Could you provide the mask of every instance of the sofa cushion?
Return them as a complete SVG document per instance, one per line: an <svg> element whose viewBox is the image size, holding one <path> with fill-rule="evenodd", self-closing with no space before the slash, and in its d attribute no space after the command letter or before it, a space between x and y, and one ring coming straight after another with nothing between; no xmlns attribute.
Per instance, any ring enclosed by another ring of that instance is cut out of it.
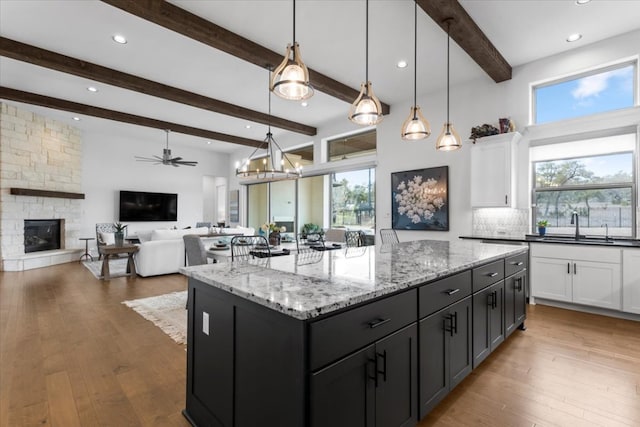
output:
<svg viewBox="0 0 640 427"><path fill-rule="evenodd" d="M152 230L146 230L144 231L137 231L136 234L138 238L141 243L149 241L151 241L152 234Z"/></svg>
<svg viewBox="0 0 640 427"><path fill-rule="evenodd" d="M162 240L168 240L181 239L182 235L180 234L181 230L167 229L158 229L152 231L151 237L151 241Z"/></svg>
<svg viewBox="0 0 640 427"><path fill-rule="evenodd" d="M110 245L114 245L115 243L115 237L114 233L104 232L99 232L99 236L100 242L101 244Z"/></svg>

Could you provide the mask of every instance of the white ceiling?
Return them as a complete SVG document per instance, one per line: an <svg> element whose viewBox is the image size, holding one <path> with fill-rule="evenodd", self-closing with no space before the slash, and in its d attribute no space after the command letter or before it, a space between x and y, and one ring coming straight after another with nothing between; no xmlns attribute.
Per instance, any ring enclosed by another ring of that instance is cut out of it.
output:
<svg viewBox="0 0 640 427"><path fill-rule="evenodd" d="M259 111L267 112L267 71L98 1L0 0L0 34L5 37ZM460 0L462 5L512 66L516 66L640 28L640 1L594 0L585 5L576 5L573 0L538 1L528 0ZM253 123L249 130L246 121L179 104L2 57L0 61L0 85L124 112L255 139L264 139L265 125ZM365 3L361 0L306 0L297 2L296 37L301 46L302 56L308 66L354 88L358 88L365 75ZM372 0L370 4L369 75L378 96L389 105L412 98L413 2L409 0ZM174 4L275 51L284 53L285 46L292 38L292 9L290 0L171 0ZM425 13L418 9L418 92L425 94L441 89L446 81L445 69L446 35ZM347 115L349 104L316 91L305 109L295 102L272 98L274 115L317 127ZM84 116L80 122L71 121L72 113L26 106L30 110L73 124L81 129L156 139L163 144L164 132ZM456 44L451 43L452 84L480 78L490 79ZM170 142L226 152L237 150L237 145L219 142L207 145L205 139L173 133ZM126 34L129 44L119 46L110 39L114 33ZM564 39L572 32L584 33L582 40L569 44ZM409 68L399 69L395 65L400 58L409 61ZM88 85L99 87L98 94L86 91ZM287 131L274 129L276 139ZM300 142L310 138L300 135Z"/></svg>

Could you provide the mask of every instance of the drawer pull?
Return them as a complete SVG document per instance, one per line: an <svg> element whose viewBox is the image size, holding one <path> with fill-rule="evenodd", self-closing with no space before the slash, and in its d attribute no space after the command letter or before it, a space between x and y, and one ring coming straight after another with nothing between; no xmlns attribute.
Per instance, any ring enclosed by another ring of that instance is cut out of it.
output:
<svg viewBox="0 0 640 427"><path fill-rule="evenodd" d="M444 292L447 294L450 295L450 296L455 294L460 291L459 287L458 289L452 289Z"/></svg>
<svg viewBox="0 0 640 427"><path fill-rule="evenodd" d="M521 260L520 262L512 262L511 264L515 266L520 266L524 264Z"/></svg>
<svg viewBox="0 0 640 427"><path fill-rule="evenodd" d="M496 272L492 272L494 273L487 273L487 276L490 277L494 277L498 276L498 273Z"/></svg>
<svg viewBox="0 0 640 427"><path fill-rule="evenodd" d="M387 323L392 320L390 318L384 319L379 319L381 318L377 319L368 323L369 328L373 329L378 327Z"/></svg>

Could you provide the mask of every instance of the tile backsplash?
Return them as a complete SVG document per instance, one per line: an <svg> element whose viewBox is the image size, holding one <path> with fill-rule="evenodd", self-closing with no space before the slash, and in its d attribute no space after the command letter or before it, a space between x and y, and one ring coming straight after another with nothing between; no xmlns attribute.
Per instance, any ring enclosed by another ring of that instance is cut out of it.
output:
<svg viewBox="0 0 640 427"><path fill-rule="evenodd" d="M472 229L473 235L488 236L497 236L522 235L530 232L529 211L525 209L495 208L478 208L473 210L472 217Z"/></svg>

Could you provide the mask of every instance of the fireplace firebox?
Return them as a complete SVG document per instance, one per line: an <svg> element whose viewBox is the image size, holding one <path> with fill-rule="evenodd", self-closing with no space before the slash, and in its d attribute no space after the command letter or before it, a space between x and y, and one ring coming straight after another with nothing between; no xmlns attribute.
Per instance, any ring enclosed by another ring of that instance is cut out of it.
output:
<svg viewBox="0 0 640 427"><path fill-rule="evenodd" d="M25 253L59 249L61 248L62 224L63 219L55 219L35 220L31 219L29 220L24 220L24 239Z"/></svg>

